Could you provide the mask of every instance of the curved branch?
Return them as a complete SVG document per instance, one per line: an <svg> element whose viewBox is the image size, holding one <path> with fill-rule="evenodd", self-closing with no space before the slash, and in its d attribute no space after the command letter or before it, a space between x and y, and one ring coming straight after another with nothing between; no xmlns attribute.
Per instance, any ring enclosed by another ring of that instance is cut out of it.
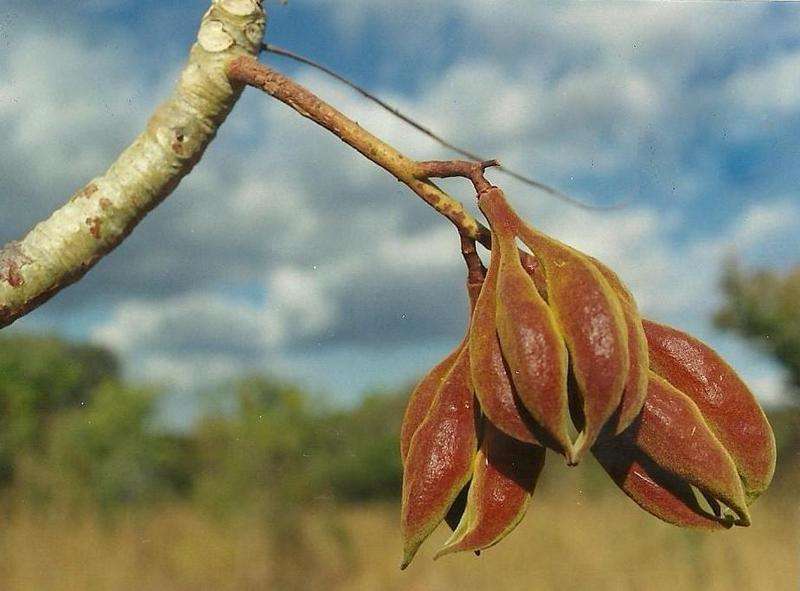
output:
<svg viewBox="0 0 800 591"><path fill-rule="evenodd" d="M491 232L464 209L463 205L429 180L433 177L454 176L464 176L473 180L477 190L481 190L474 173L498 164L495 160L474 163L462 162L418 162L411 159L363 128L358 124L299 84L288 77L268 67L252 57L242 56L229 63L228 73L232 80L258 88L329 131L407 186L433 208L453 223L462 237L478 242L491 250ZM524 251L520 251L521 260L526 269L535 276L541 276L541 268L537 258Z"/></svg>
<svg viewBox="0 0 800 591"><path fill-rule="evenodd" d="M322 126L406 185L427 203L451 221L463 236L477 241L487 247L491 245L490 232L464 209L463 205L428 180L429 175L426 165L409 158L365 129L336 109L290 78L268 67L252 57L242 56L230 62L228 72L232 80L255 87L286 104L303 116Z"/></svg>
<svg viewBox="0 0 800 591"><path fill-rule="evenodd" d="M8 325L37 307L67 286L78 280L104 256L121 243L143 217L169 195L200 159L242 92L243 85L231 82L226 73L227 64L238 57L258 54L262 43L266 19L261 0L213 0L212 5L203 17L196 42L191 50L189 60L171 97L156 110L143 133L123 152L105 174L92 180L46 220L38 224L23 238L0 248L0 328Z"/></svg>

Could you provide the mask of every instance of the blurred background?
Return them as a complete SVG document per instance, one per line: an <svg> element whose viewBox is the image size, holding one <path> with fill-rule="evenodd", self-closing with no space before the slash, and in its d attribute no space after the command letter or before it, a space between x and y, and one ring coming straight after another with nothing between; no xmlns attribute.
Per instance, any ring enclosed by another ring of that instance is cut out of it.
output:
<svg viewBox="0 0 800 591"><path fill-rule="evenodd" d="M493 172L515 206L538 227L607 262L629 283L647 317L692 331L726 356L759 396L775 428L780 452L774 486L753 509L753 527L709 536L683 532L646 515L625 498L591 460L573 471L551 456L528 517L505 542L482 555L429 560L446 533L439 530L407 572L400 573L398 428L410 386L461 339L467 308L457 236L450 226L386 174L280 104L248 91L197 168L124 244L77 285L0 334L0 590L496 589L777 590L798 588L800 543L797 491L800 484L800 398L800 9L791 3L602 3L469 0L395 3L388 0L292 0L286 7L271 2L268 39L333 67L452 140L595 204L629 203L613 212L582 211ZM209 0L0 0L0 243L18 237L114 160L173 85ZM453 155L316 72L270 55L268 60L410 155L423 160ZM467 184L447 181L447 190L472 205Z"/></svg>

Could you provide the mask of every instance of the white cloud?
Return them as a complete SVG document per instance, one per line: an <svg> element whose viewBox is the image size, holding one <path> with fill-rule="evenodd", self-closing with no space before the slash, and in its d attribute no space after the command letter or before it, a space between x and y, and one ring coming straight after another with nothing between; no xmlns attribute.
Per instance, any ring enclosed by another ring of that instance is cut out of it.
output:
<svg viewBox="0 0 800 591"><path fill-rule="evenodd" d="M747 249L768 241L779 239L782 233L788 231L796 231L800 224L800 202L785 199L754 203L743 213L733 228L732 243L739 249Z"/></svg>
<svg viewBox="0 0 800 591"><path fill-rule="evenodd" d="M749 387L764 404L770 406L790 403L791 399L788 395L790 391L788 378L780 368L773 367L769 367L759 372L751 371L749 367L745 366L745 370L749 375L745 375L744 378Z"/></svg>
<svg viewBox="0 0 800 591"><path fill-rule="evenodd" d="M318 281L313 270L307 271L294 268L284 267L274 271L270 277L268 289L269 296L268 307L276 314L282 317L281 323L291 327L292 332L299 336L316 335L329 327L334 320L333 304L323 282Z"/></svg>
<svg viewBox="0 0 800 591"><path fill-rule="evenodd" d="M800 67L800 52L795 51L783 53L738 72L729 79L726 86L731 100L744 110L768 115L773 114L796 114L800 108L800 81L796 75Z"/></svg>
<svg viewBox="0 0 800 591"><path fill-rule="evenodd" d="M258 350L278 343L283 335L279 323L259 310L241 301L205 293L197 293L165 299L157 302L131 301L120 304L108 322L94 329L93 340L122 352L131 352L146 348L159 353L187 350L196 350L220 352Z"/></svg>
<svg viewBox="0 0 800 591"><path fill-rule="evenodd" d="M92 341L109 348L128 361L128 373L135 378L181 390L207 386L258 366L282 341L287 328L278 312L273 309L265 309L227 297L205 293L196 293L159 300L143 301L129 301L119 304L111 317L93 329L90 336Z"/></svg>
<svg viewBox="0 0 800 591"><path fill-rule="evenodd" d="M152 96L142 97L141 80L136 77L135 61L126 68L119 67L124 54L120 50L100 51L85 41L68 36L56 38L48 34L30 33L15 40L0 59L4 72L0 87L0 116L11 129L5 139L25 156L27 174L35 174L38 181L48 183L58 182L64 177L75 179L95 174L104 166L134 124L142 124L148 108L142 99L150 101Z"/></svg>
<svg viewBox="0 0 800 591"><path fill-rule="evenodd" d="M753 26L769 12L765 6L757 4L716 4L612 1L599 3L586 2L532 3L527 0L443 0L433 3L416 0L404 3L401 11L392 0L350 0L344 3L333 0L314 0L313 7L326 6L343 35L351 39L363 36L368 28L378 26L400 46L425 46L427 52L441 44L435 40L448 38L452 26L462 25L468 29L468 35L487 43L494 52L513 52L516 58L541 63L570 59L595 61L608 60L620 63L647 62L656 69L670 68L681 63L691 66L698 52L708 53L709 48L725 50L730 44L759 33ZM778 37L792 26L786 23L772 23L773 36Z"/></svg>
<svg viewBox="0 0 800 591"><path fill-rule="evenodd" d="M377 259L374 264L385 270L392 271L402 274L425 274L432 276L445 270L451 269L459 264L458 246L459 242L458 235L450 224L441 224L430 230L410 235L388 235L377 247L375 254Z"/></svg>

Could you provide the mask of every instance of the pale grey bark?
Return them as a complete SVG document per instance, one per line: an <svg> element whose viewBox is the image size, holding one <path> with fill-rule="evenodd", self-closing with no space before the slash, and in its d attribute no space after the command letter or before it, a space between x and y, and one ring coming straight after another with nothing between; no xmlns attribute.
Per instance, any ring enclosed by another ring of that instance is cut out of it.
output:
<svg viewBox="0 0 800 591"><path fill-rule="evenodd" d="M172 95L155 111L146 128L104 174L92 180L46 220L38 224L21 240L12 242L0 249L0 328L18 319L81 277L100 259L119 244L145 215L167 197L198 161L240 96L244 86L230 81L226 72L228 64L239 56L258 54L263 40L266 18L261 0L214 0L204 16L187 64Z"/></svg>

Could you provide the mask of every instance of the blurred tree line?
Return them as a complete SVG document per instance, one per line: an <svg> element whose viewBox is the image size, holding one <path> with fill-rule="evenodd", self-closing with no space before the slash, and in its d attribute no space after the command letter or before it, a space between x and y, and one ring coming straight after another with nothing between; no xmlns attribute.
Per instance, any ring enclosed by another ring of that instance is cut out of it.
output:
<svg viewBox="0 0 800 591"><path fill-rule="evenodd" d="M218 514L257 510L270 511L316 501L350 502L394 498L400 489L400 463L397 442L406 393L368 395L353 409L330 409L295 386L259 376L247 377L209 394L224 403L224 410L207 415L183 433L160 428L159 392L130 385L121 378L119 361L106 350L52 338L25 336L0 336L0 488L27 504L86 505L103 509L168 501L191 500Z"/></svg>
<svg viewBox="0 0 800 591"><path fill-rule="evenodd" d="M748 272L739 267L735 262L730 262L725 270L722 285L726 298L725 303L715 317L716 324L722 328L735 331L775 358L787 371L796 396L800 391L800 265L784 274L769 270L757 270Z"/></svg>
<svg viewBox="0 0 800 591"><path fill-rule="evenodd" d="M800 264L783 273L768 269L746 270L732 260L727 266L723 275L722 286L725 300L715 317L715 323L721 328L732 331L745 338L778 362L786 370L788 379L787 390L792 406L774 411L770 417L777 438L779 462L791 463L794 470L800 471L800 396ZM780 480L780 471L775 478Z"/></svg>

